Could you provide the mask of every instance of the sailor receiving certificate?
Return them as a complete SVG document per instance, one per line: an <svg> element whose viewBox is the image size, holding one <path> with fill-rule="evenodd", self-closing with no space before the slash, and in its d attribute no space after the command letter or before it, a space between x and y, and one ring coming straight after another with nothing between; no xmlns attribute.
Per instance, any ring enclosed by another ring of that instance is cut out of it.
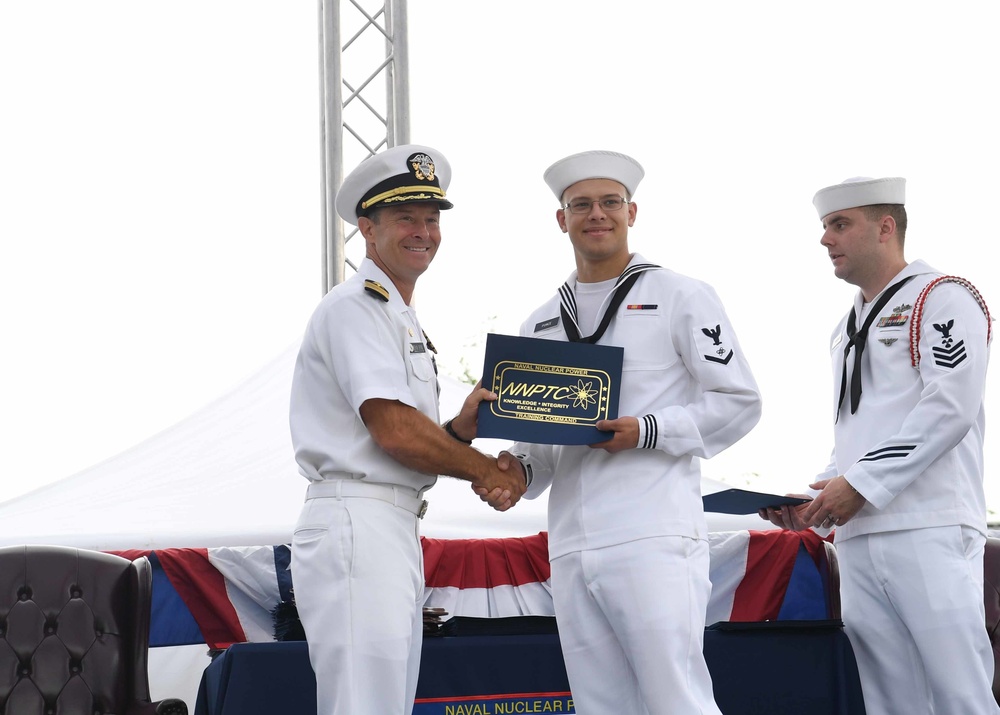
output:
<svg viewBox="0 0 1000 715"><path fill-rule="evenodd" d="M633 196L645 170L633 158L610 151L589 151L556 161L543 176L559 203L554 217L573 248L577 268L552 298L529 316L520 329L521 337L622 348L623 354L617 418L598 420L594 426L608 436L592 444L541 444L525 439L510 447L509 468L524 472L529 484L525 497L536 497L550 486L548 522L552 588L563 653L575 704L580 712L694 713L719 715L702 649L706 609L710 591L708 537L700 490L700 460L715 455L745 436L760 419L760 393L718 295L708 284L664 268L629 250L627 233L638 215ZM684 208L676 198L659 196L653 210L663 218Z"/></svg>

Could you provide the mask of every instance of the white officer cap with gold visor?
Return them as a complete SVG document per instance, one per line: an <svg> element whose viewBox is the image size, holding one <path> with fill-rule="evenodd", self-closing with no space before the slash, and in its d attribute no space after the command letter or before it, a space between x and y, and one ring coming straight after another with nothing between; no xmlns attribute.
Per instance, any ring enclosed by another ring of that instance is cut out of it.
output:
<svg viewBox="0 0 1000 715"><path fill-rule="evenodd" d="M345 179L336 197L335 204L337 212L343 220L357 226L358 219L376 208L415 202L436 202L442 210L451 209L454 205L446 198L446 191L451 179L451 168L446 158L435 149L423 145L407 144L393 147L370 157L357 166Z"/></svg>

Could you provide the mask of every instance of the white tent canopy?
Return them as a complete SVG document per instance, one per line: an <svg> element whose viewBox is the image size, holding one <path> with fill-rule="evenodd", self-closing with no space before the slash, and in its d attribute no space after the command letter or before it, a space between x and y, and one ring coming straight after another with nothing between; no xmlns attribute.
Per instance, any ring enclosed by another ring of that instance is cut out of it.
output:
<svg viewBox="0 0 1000 715"><path fill-rule="evenodd" d="M288 544L308 483L296 472L288 426L288 398L297 346L291 346L244 383L181 422L122 453L74 475L0 504L0 545L31 543L59 544L102 550ZM460 480L442 479L429 494L430 508L422 526L422 534L443 538L529 535L545 529L545 501L526 502L504 515L487 508ZM470 388L448 377L442 379L442 415L457 410ZM487 452L502 444L477 446Z"/></svg>

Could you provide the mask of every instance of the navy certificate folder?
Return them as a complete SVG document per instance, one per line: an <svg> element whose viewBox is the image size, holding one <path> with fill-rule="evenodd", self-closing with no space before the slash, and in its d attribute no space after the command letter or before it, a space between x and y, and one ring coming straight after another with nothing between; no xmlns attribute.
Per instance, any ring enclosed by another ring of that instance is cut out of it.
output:
<svg viewBox="0 0 1000 715"><path fill-rule="evenodd" d="M722 513L740 515L752 514L763 508L802 504L811 501L808 499L782 496L733 488L715 493L703 496L703 504L705 512Z"/></svg>
<svg viewBox="0 0 1000 715"><path fill-rule="evenodd" d="M594 425L601 419L617 419L622 366L624 350L619 347L493 334L488 334L482 383L500 397L494 402L482 402L479 407L477 436L547 444L583 445L606 441L613 433L599 431Z"/></svg>

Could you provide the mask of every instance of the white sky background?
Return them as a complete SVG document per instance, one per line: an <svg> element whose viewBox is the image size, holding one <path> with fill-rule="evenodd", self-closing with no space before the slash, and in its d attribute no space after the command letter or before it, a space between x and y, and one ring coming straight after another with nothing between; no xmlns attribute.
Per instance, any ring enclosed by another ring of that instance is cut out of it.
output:
<svg viewBox="0 0 1000 715"><path fill-rule="evenodd" d="M648 172L635 197L640 211L629 244L652 261L712 283L725 303L764 395L764 417L749 437L703 466L706 476L765 491L797 490L826 465L831 444L830 330L848 308L855 289L834 278L810 199L817 189L855 175L908 177L907 256L970 279L1000 312L991 209L997 197L1000 113L996 105L999 6L986 0L935 5L880 0L831 4L784 2L655 3L638 0L472 3L455 0L409 0L412 140L441 149L454 168L442 248L416 292L421 318L447 371L480 370L486 330L513 334L532 307L547 299L573 268L571 249L554 221L556 203L540 176L549 163L569 153L595 148L623 151L637 157ZM177 422L233 387L296 340L321 293L317 2L100 2L5 0L0 6L0 497L9 498L90 466ZM1000 480L991 437L987 445L987 494L991 507L1000 510ZM1000 401L996 365L988 384L988 416Z"/></svg>

